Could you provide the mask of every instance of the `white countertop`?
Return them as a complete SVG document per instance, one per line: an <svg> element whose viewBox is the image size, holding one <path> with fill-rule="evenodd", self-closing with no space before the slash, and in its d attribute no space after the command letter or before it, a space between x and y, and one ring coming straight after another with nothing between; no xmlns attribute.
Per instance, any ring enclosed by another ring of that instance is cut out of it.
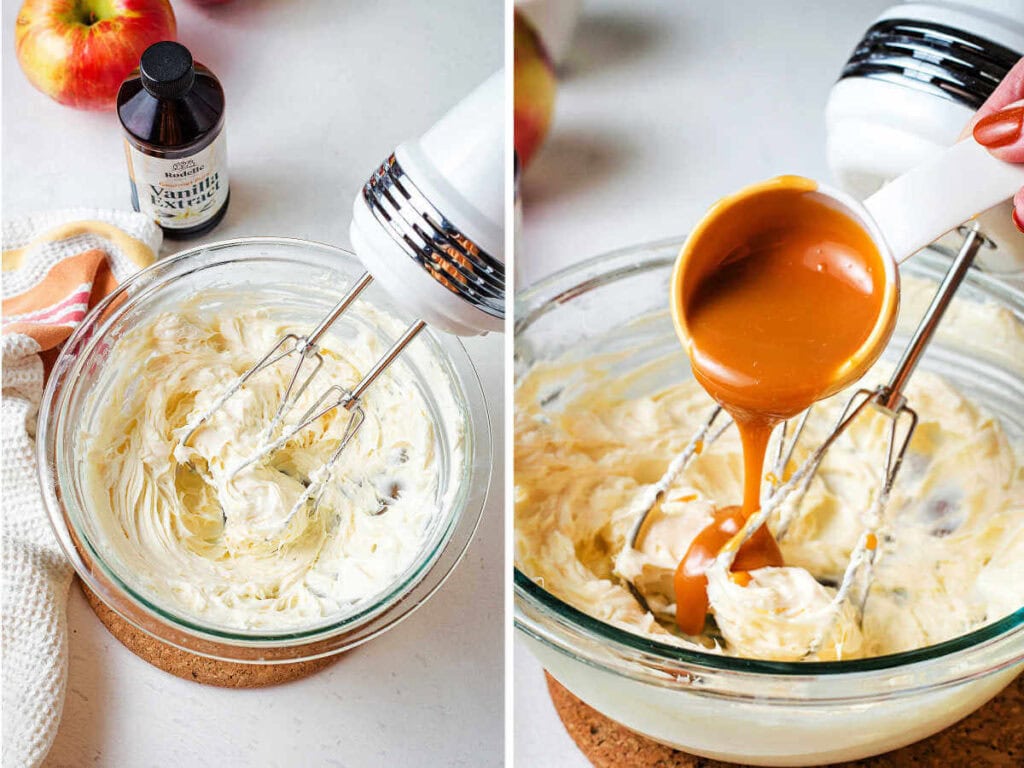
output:
<svg viewBox="0 0 1024 768"><path fill-rule="evenodd" d="M748 183L782 173L795 173L828 181L825 157L824 108L828 92L853 48L874 18L896 0L764 2L760 0L733 0L727 3L629 2L622 0L587 0L559 86L554 126L548 140L522 179L523 225L516 261L516 285L526 285L571 263L617 248L684 234L715 199ZM562 728L547 693L540 667L524 646L517 643L514 656L514 746L517 766L533 768L585 768L589 765Z"/></svg>
<svg viewBox="0 0 1024 768"><path fill-rule="evenodd" d="M164 766L433 766L496 766L502 764L503 724L502 627L503 541L502 443L498 438L493 462L497 472L480 527L461 565L428 604L390 632L348 654L324 672L298 682L264 690L222 690L176 679L138 659L105 631L73 585L69 605L71 668L61 729L46 764L52 768ZM351 199L380 160L400 141L417 136L469 90L502 65L502 0L447 0L431 4L378 0L369 3L240 1L204 10L177 0L178 38L222 79L228 100L227 135L232 196L227 217L206 239L165 244L165 254L198 242L252 235L297 236L347 247ZM3 215L70 206L131 207L119 126L113 113L86 113L62 107L31 88L13 59L13 25L20 2L3 0ZM466 343L481 374L494 426L501 429L503 338L491 336Z"/></svg>

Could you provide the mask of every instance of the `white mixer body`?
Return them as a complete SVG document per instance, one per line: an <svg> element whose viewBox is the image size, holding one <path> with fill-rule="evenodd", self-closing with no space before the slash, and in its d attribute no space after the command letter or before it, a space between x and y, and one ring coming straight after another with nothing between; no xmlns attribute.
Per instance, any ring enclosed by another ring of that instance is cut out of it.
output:
<svg viewBox="0 0 1024 768"><path fill-rule="evenodd" d="M498 72L476 89L417 140L404 143L381 166L354 201L350 236L354 249L374 279L413 314L435 328L460 335L476 335L504 329L504 219L506 155L504 137L505 90L503 72Z"/></svg>
<svg viewBox="0 0 1024 768"><path fill-rule="evenodd" d="M880 15L852 56L842 77L831 90L826 110L829 166L838 187L862 200L892 179L933 158L955 143L980 103L980 97L994 86L991 74L1024 52L1024 0L935 0L931 2L897 4ZM1011 202L1006 201L978 217L985 237L997 245L978 254L978 263L992 271L1009 274L1024 271L1024 240L1010 219ZM961 237L949 235L949 249L958 249ZM915 35L903 40L903 32L911 30ZM904 28L889 27L900 22L905 22Z"/></svg>

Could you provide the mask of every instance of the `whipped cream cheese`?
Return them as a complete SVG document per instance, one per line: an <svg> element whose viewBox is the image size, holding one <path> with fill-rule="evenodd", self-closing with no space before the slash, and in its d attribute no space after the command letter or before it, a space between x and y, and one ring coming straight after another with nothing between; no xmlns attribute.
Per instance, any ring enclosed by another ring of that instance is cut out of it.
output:
<svg viewBox="0 0 1024 768"><path fill-rule="evenodd" d="M749 584L738 583L723 572L709 571L709 608L718 629L699 637L681 636L674 624L673 572L692 541L718 507L740 502L743 459L735 427L707 447L669 488L651 516L637 551L625 547L640 495L657 480L708 415L714 404L694 380L680 381L650 395L636 395L630 377L609 382L596 360L537 363L519 379L516 392L516 557L518 566L546 590L597 618L633 632L685 647L761 659L800 660L815 640L863 525L861 519L877 491L889 421L878 413L859 418L827 454L781 544L786 567L751 570ZM905 394L921 418L888 505L862 626L852 606L845 605L814 658L821 660L874 656L918 648L952 638L1000 618L1024 605L1024 450L1010 442L1000 424L938 375L919 369ZM962 303L946 318L953 328L987 329L992 359L1007 361L1024 348L1024 335L1012 317L993 308ZM848 391L814 407L790 472L824 439L849 396ZM909 279L904 289L906 303L920 305L929 292ZM652 610L647 613L627 589L625 578L632 580ZM870 384L885 381L888 366L880 364L864 380ZM785 506L768 521L775 532Z"/></svg>
<svg viewBox="0 0 1024 768"><path fill-rule="evenodd" d="M445 426L438 425L407 364L397 360L360 400L367 417L337 462L318 507L306 502L288 516L308 485L322 475L348 424L349 413L341 408L331 411L266 458L232 476L233 471L266 442L262 432L275 414L297 359L294 355L255 376L183 444L185 433L239 376L295 325L235 299L213 312L194 303L149 319L120 339L112 353L103 384L92 391L91 420L80 436L85 465L85 488L108 556L128 574L130 582L166 607L209 624L242 629L286 630L314 625L374 601L420 560L454 489L439 493L441 467L437 429L450 429L456 467L461 464L461 424L450 385L439 366L421 355L416 368L427 378ZM361 302L351 310L358 323L344 339L327 336L320 342L325 365L285 420L293 424L331 385L353 386L386 349L388 341L373 331L394 332L397 320Z"/></svg>

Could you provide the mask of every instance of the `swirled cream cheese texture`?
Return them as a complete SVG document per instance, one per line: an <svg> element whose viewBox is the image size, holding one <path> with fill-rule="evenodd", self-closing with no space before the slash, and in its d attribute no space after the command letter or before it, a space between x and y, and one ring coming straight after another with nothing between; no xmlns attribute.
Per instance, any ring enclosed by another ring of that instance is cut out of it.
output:
<svg viewBox="0 0 1024 768"><path fill-rule="evenodd" d="M94 390L91 425L81 436L85 459L85 489L103 536L103 546L132 583L162 605L204 622L231 628L285 630L316 624L366 603L390 588L420 557L450 493L439 499L438 429L452 429L453 461L461 465L461 422L447 377L432 360L417 360L447 425L439 428L409 369L399 360L363 396L366 419L338 461L315 513L307 502L289 520L289 514L310 482L316 481L343 434L350 415L340 408L328 413L267 458L231 477L233 470L266 441L261 432L274 416L294 366L295 355L255 376L183 444L188 429L242 373L293 327L252 307L231 311L226 303L215 312L194 305L154 317L118 340L106 369L107 385ZM321 343L325 365L285 420L294 423L323 391L336 383L350 388L386 349L387 341L371 329L398 330L397 321L362 302L350 311L364 321L353 335L341 340L329 336Z"/></svg>
<svg viewBox="0 0 1024 768"><path fill-rule="evenodd" d="M536 364L519 380L516 393L516 559L520 568L548 591L597 618L633 632L688 647L747 657L780 660L800 660L815 640L863 526L862 517L877 490L889 420L878 414L857 420L827 455L781 544L786 567L753 570L750 583L742 587L723 574L710 577L708 600L719 633L699 638L681 636L674 626L673 572L696 534L709 522L714 508L740 502L743 458L735 428L704 450L671 486L653 513L637 551L625 546L642 490L657 481L707 416L714 404L694 380L681 381L651 395L635 396L631 379L608 380L599 361ZM1003 617L1024 605L1024 470L1021 447L1012 444L998 422L938 375L918 370L906 394L921 419L886 510L874 575L861 628L850 605L841 612L814 659L838 659L882 655L930 645L962 634ZM960 303L946 319L946 329L986 339L988 358L1008 364L1024 349L1024 335L1012 317L992 307ZM789 472L823 440L850 394L844 393L815 407ZM903 303L922 309L930 289L907 280ZM623 578L633 580L653 612L646 612L628 591ZM888 371L879 366L864 379L874 383L886 380ZM768 523L776 531L785 505Z"/></svg>

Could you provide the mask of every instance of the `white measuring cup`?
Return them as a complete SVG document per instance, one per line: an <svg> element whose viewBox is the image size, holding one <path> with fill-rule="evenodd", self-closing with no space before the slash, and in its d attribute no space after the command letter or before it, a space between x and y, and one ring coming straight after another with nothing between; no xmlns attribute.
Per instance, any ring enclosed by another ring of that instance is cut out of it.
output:
<svg viewBox="0 0 1024 768"><path fill-rule="evenodd" d="M753 234L750 213L752 205L768 205L785 214L786 196L811 195L824 204L844 213L867 233L880 254L884 278L884 292L876 322L862 345L836 373L834 384L822 397L836 393L861 377L882 353L895 325L899 293L898 265L946 233L975 216L1009 199L1024 183L1024 165L1001 162L970 137L891 181L862 203L830 187L799 176L782 176L747 187L715 203L692 232L677 257L671 284L672 310L677 331L689 353L691 342L684 308L699 284ZM772 228L769 221L763 230Z"/></svg>

